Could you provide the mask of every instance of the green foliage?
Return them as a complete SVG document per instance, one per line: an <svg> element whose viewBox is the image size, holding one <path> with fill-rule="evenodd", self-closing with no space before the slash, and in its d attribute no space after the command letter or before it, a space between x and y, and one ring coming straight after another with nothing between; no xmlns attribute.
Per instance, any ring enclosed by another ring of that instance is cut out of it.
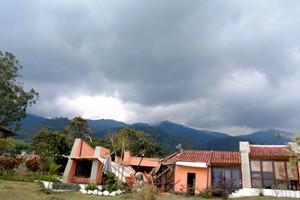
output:
<svg viewBox="0 0 300 200"><path fill-rule="evenodd" d="M44 129L40 131L39 131L37 135L33 138L32 145L35 151L40 155L42 164L42 169L44 170L48 170L48 166L47 159L56 155L54 159L57 164L65 164L64 160L66 160L60 155L69 155L71 150L72 145L74 140L70 137L63 131L57 131L53 132L48 129Z"/></svg>
<svg viewBox="0 0 300 200"><path fill-rule="evenodd" d="M110 149L111 151L115 151L116 155L121 155L123 148L130 152L134 155L139 155L143 154L147 157L163 157L165 152L163 148L157 143L156 143L154 139L150 137L150 135L142 131L138 131L134 129L126 127L124 127L117 133L110 133L105 137L106 142L103 142L103 146ZM113 143L115 147L112 146Z"/></svg>
<svg viewBox="0 0 300 200"><path fill-rule="evenodd" d="M53 181L53 176L58 170L61 166L61 165L56 164L53 158L54 157L49 157L47 160L48 170L48 174L50 182L52 179Z"/></svg>
<svg viewBox="0 0 300 200"><path fill-rule="evenodd" d="M106 188L106 190L110 192L118 190L117 179L117 178L114 173L113 173L109 171L106 171L103 173L102 180Z"/></svg>
<svg viewBox="0 0 300 200"><path fill-rule="evenodd" d="M95 183L90 183L85 186L85 190L89 191L88 190L94 191L92 190L98 190L98 188Z"/></svg>
<svg viewBox="0 0 300 200"><path fill-rule="evenodd" d="M69 125L65 127L65 129L69 135L71 135L75 137L76 138L84 138L82 139L88 138L90 139L91 134L92 136L92 132L94 129L93 127L89 127L86 119L83 118L79 116L77 117L76 117L71 120Z"/></svg>
<svg viewBox="0 0 300 200"><path fill-rule="evenodd" d="M38 93L33 89L28 92L24 91L23 83L17 80L22 76L18 73L22 68L19 62L13 54L6 52L4 53L0 51L0 125L6 127L14 124L14 122L19 121L26 116L26 110L28 106L35 104L38 97ZM17 124L16 129L20 126Z"/></svg>
<svg viewBox="0 0 300 200"><path fill-rule="evenodd" d="M0 171L0 179L14 181L31 182L33 182L37 180L40 181L45 181L60 182L58 181L60 180L56 179L49 180L49 176L41 174L42 173L34 172L35 173L29 172L23 172L17 173L12 171L8 171L7 170L3 171Z"/></svg>
<svg viewBox="0 0 300 200"><path fill-rule="evenodd" d="M23 150L28 152L30 148L30 144L25 142L26 141L20 140L16 140L12 138L7 138L5 142L9 144L10 145L3 145L4 147L4 153L11 155L21 154ZM0 143L2 143L2 140L4 139L0 139Z"/></svg>
<svg viewBox="0 0 300 200"><path fill-rule="evenodd" d="M3 138L0 138L0 155L2 155L4 150L10 148L14 148L15 145L8 140Z"/></svg>

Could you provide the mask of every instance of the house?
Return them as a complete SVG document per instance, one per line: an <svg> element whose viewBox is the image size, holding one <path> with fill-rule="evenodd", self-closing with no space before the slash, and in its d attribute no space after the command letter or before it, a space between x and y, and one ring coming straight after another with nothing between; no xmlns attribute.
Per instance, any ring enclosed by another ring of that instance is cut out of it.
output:
<svg viewBox="0 0 300 200"><path fill-rule="evenodd" d="M295 165L296 166L291 165L290 160L291 157L297 158L295 153L293 149L284 145L251 145L247 142L240 142L240 148L242 163L243 184L243 188L249 188L262 187L268 189L273 189L275 188L287 190L299 190L299 163L297 159Z"/></svg>
<svg viewBox="0 0 300 200"><path fill-rule="evenodd" d="M299 190L299 164L297 159L295 159L297 165L291 165L289 158L297 158L295 152L300 153L294 148L288 147L284 145L251 145L247 142L240 142L240 152L216 151L182 150L178 152L174 153L163 159L153 158L135 157L128 151L125 152L123 158L115 157L115 162L112 162L113 171L121 180L125 181L126 177L132 176L141 171L146 176L151 175L150 180L160 185L161 189L167 192L198 194L201 190L208 188L221 187L228 184L233 189L238 190L261 187L268 189L295 190ZM80 183L101 182L101 172L105 161L111 152L107 149L102 147L93 148L80 139L76 139L71 152L65 171L63 178L63 183ZM121 165L125 167L122 171L119 170Z"/></svg>
<svg viewBox="0 0 300 200"><path fill-rule="evenodd" d="M101 179L101 170L104 165L104 160L110 155L110 150L103 147L96 147L95 149L90 146L84 141L80 139L76 139L73 145L64 173L62 183L88 183L93 182L100 183Z"/></svg>
<svg viewBox="0 0 300 200"><path fill-rule="evenodd" d="M222 187L224 184L231 185L233 189L250 188L255 188L260 187L268 189L295 190L299 190L299 162L294 166L291 165L290 160L292 157L296 158L296 155L293 149L283 145L251 145L247 142L240 142L240 152L212 151L208 151L182 150L168 157L164 161L172 161L175 167L174 176L172 181L174 192L179 193L197 193L206 188Z"/></svg>
<svg viewBox="0 0 300 200"><path fill-rule="evenodd" d="M191 194L199 193L203 189L214 186L216 187L221 185L222 181L225 182L232 181L234 188L241 188L241 159L239 152L213 151L182 150L163 161L165 162L169 162L173 161L175 168L173 181L174 185L174 192L179 193L185 193L187 192Z"/></svg>

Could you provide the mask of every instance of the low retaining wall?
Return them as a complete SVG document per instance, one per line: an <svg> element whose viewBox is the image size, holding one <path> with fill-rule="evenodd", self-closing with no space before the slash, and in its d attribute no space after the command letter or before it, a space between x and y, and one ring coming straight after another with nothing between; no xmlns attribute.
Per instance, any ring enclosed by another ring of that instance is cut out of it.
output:
<svg viewBox="0 0 300 200"><path fill-rule="evenodd" d="M229 195L229 198L248 197L254 196L258 196L261 194L264 196L283 197L300 198L300 191L286 190L265 189L249 188L243 188L245 189L241 189Z"/></svg>

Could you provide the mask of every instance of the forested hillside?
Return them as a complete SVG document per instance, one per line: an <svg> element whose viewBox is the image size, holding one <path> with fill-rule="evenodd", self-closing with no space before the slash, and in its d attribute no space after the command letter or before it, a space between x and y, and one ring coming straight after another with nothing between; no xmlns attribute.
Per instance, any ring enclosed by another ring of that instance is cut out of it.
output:
<svg viewBox="0 0 300 200"><path fill-rule="evenodd" d="M232 136L227 134L205 130L198 130L178 124L166 121L153 125L145 123L128 124L113 120L102 119L98 120L88 120L89 126L95 127L94 135L100 138L104 138L107 131L119 131L123 127L129 127L146 132L166 150L166 155L177 151L176 146L180 143L183 149L189 149L194 150L198 149L205 150L239 151L239 141L248 141L252 144L284 144L291 139L287 137L276 138L275 134L281 131L280 130L272 129L256 132L248 135ZM51 128L52 131L61 130L67 125L68 125L70 120L66 118L59 118L47 119L33 115L28 115L25 119L21 121L22 127L18 132L21 134L15 138L26 140L24 141L29 141L37 134L40 129Z"/></svg>

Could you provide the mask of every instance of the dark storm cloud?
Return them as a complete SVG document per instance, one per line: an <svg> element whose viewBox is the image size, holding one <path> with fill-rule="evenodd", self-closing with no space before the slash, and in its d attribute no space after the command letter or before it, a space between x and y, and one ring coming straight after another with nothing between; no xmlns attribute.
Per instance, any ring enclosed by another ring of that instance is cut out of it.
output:
<svg viewBox="0 0 300 200"><path fill-rule="evenodd" d="M127 120L136 121L155 121L167 119L196 127L216 129L226 127L238 127L261 128L272 127L296 129L299 110L300 94L297 86L300 73L298 67L300 63L299 43L300 21L299 23L298 1L174 1L13 1L0 2L0 18L1 22L0 33L1 50L12 51L18 58L24 67L23 73L25 82L40 91L41 97L39 104L32 111L41 114L45 112L48 116L57 113L69 115L70 111L65 110L63 106L52 104L61 96L71 96L83 94L112 96L121 100L127 109L135 113ZM48 105L53 105L50 109Z"/></svg>

